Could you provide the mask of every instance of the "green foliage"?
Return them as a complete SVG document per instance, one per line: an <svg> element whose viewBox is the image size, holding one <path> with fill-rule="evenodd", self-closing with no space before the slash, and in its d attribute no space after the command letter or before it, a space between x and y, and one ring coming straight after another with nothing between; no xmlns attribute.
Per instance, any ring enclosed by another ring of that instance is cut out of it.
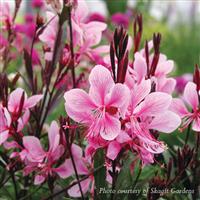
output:
<svg viewBox="0 0 200 200"><path fill-rule="evenodd" d="M105 0L106 4L110 14L113 14L117 12L125 12L127 8L127 0L114 0L116 1L110 0Z"/></svg>
<svg viewBox="0 0 200 200"><path fill-rule="evenodd" d="M94 159L94 169L98 169L96 168L101 167L101 169L100 169L94 174L95 182L96 192L97 194L96 199L99 200L104 200L106 199L106 195L103 193L99 193L101 187L102 188L106 188L106 168L107 167L103 166L105 162L105 153L104 149L98 149L95 154Z"/></svg>

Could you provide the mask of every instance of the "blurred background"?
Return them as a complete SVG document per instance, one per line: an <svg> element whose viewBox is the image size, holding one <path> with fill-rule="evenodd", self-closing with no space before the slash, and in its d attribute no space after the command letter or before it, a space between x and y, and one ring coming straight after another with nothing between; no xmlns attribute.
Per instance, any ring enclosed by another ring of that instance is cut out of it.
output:
<svg viewBox="0 0 200 200"><path fill-rule="evenodd" d="M86 0L92 16L101 20L105 21L110 24L112 30L117 25L123 25L132 33L133 20L135 15L140 12L143 16L143 41L151 39L154 32L160 32L162 36L161 50L171 59L175 61L176 68L175 75L178 75L194 71L193 70L194 65L200 63L200 0L163 0L165 1L159 0ZM19 12L31 13L32 11L31 3L34 1L26 0L22 0L22 7ZM0 0L8 2L14 9L14 0Z"/></svg>

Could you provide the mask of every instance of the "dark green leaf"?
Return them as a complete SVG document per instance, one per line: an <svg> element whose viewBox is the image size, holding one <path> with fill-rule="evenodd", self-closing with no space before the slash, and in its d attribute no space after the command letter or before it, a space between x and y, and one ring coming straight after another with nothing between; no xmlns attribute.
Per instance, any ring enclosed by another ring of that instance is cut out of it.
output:
<svg viewBox="0 0 200 200"><path fill-rule="evenodd" d="M96 198L94 199L102 200L100 199L104 200L106 199L106 195L103 193L99 193L99 192L101 188L106 188L106 167L104 166L102 165L104 165L105 161L105 153L103 149L98 149L95 154L94 159L94 168L96 169L101 166L103 166L103 167L94 174L95 180L95 190L96 190L95 194Z"/></svg>

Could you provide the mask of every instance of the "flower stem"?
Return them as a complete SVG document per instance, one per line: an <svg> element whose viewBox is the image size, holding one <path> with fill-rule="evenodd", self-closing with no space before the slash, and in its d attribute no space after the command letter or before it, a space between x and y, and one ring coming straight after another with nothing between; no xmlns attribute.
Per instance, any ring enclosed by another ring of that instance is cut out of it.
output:
<svg viewBox="0 0 200 200"><path fill-rule="evenodd" d="M72 25L71 14L71 10L69 7L69 21L68 21L70 33L70 45L71 57L72 63L71 70L72 74L73 88L77 87L76 86L75 70L74 56L73 41L73 36Z"/></svg>
<svg viewBox="0 0 200 200"><path fill-rule="evenodd" d="M66 138L67 146L69 153L71 159L75 174L76 178L77 179L79 188L81 195L82 200L84 200L84 197L82 189L80 182L78 173L74 159L73 154L71 150L71 146L68 139L69 138L68 131L68 130L65 131L66 134Z"/></svg>

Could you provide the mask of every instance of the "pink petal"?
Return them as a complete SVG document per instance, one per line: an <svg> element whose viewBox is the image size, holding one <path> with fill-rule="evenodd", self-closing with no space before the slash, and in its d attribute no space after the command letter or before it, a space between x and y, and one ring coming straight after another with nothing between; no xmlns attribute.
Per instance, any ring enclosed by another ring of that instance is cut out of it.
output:
<svg viewBox="0 0 200 200"><path fill-rule="evenodd" d="M192 83L193 82L188 82L186 86L185 85L184 93L183 95L186 102L192 107L194 111L197 110L198 104L199 106L198 96L196 88L196 84Z"/></svg>
<svg viewBox="0 0 200 200"><path fill-rule="evenodd" d="M172 60L168 60L166 61L165 61L158 63L155 74L155 76L160 77L160 76L164 76L168 74L173 70L174 66L174 62Z"/></svg>
<svg viewBox="0 0 200 200"><path fill-rule="evenodd" d="M197 118L193 121L192 130L199 132L200 132L200 118L199 117Z"/></svg>
<svg viewBox="0 0 200 200"><path fill-rule="evenodd" d="M48 24L42 33L42 34L39 35L39 39L43 42L47 44L47 45L52 48L54 47L55 37L56 39L56 34L58 23L58 17L54 14L51 12L47 11L46 13L48 22L47 22Z"/></svg>
<svg viewBox="0 0 200 200"><path fill-rule="evenodd" d="M16 148L20 148L20 145L15 141L8 142L8 141L4 143L4 148L9 149Z"/></svg>
<svg viewBox="0 0 200 200"><path fill-rule="evenodd" d="M60 140L59 128L57 123L55 122L57 121L53 121L50 126L48 133L49 145L49 151L53 151L58 147Z"/></svg>
<svg viewBox="0 0 200 200"><path fill-rule="evenodd" d="M165 111L169 108L170 104L171 104L172 98L171 96L165 93L159 92L155 92L151 93L147 96L146 97L144 101L135 109L134 113L136 113L142 115L156 115Z"/></svg>
<svg viewBox="0 0 200 200"><path fill-rule="evenodd" d="M172 78L163 78L158 80L158 84L156 90L157 91L164 92L170 94L174 91L176 84L176 80Z"/></svg>
<svg viewBox="0 0 200 200"><path fill-rule="evenodd" d="M148 80L143 80L139 85L135 85L133 89L132 91L131 89L131 106L133 110L136 106L138 104L150 93L151 89L151 82L148 78Z"/></svg>
<svg viewBox="0 0 200 200"><path fill-rule="evenodd" d="M145 77L147 73L147 67L145 59L144 59L140 53L135 53L134 69L136 71L137 77L137 82L140 83Z"/></svg>
<svg viewBox="0 0 200 200"><path fill-rule="evenodd" d="M164 144L163 144L159 142L154 141L154 143L152 140L152 143L145 143L144 141L143 146L144 148L151 153L155 154L159 154L165 151L165 147Z"/></svg>
<svg viewBox="0 0 200 200"><path fill-rule="evenodd" d="M111 92L111 95L107 96L106 106L112 106L118 108L120 108L121 112L124 113L125 113L126 110L129 102L130 92L127 86L119 83L117 83L113 88Z"/></svg>
<svg viewBox="0 0 200 200"><path fill-rule="evenodd" d="M75 185L68 190L68 192L69 196L74 197L81 197L81 195L78 184ZM89 189L90 183L91 183L91 179L89 178L85 180L80 183L81 184L81 188L84 195Z"/></svg>
<svg viewBox="0 0 200 200"><path fill-rule="evenodd" d="M83 151L82 151L81 147L77 146L79 145L73 144L72 143L71 149L73 156L77 159L82 158Z"/></svg>
<svg viewBox="0 0 200 200"><path fill-rule="evenodd" d="M166 133L170 133L177 129L180 125L181 124L181 120L179 116L176 114L170 111L167 111L161 114L156 116L152 121L149 126L149 129L153 129Z"/></svg>
<svg viewBox="0 0 200 200"><path fill-rule="evenodd" d="M74 13L74 17L78 22L82 22L87 16L89 12L88 7L86 1L81 1L79 0L77 5L76 10L75 8L73 15Z"/></svg>
<svg viewBox="0 0 200 200"><path fill-rule="evenodd" d="M8 108L2 107L2 109L0 104L0 120L1 118L0 123L0 130L1 128L1 127L7 125L5 126L10 126L11 122L11 117L7 109Z"/></svg>
<svg viewBox="0 0 200 200"><path fill-rule="evenodd" d="M44 151L38 138L37 138L33 136L24 136L23 139L23 144L26 149L27 149L28 153L28 158L31 162L34 158L37 162L37 160L43 160L43 157L44 159L46 153Z"/></svg>
<svg viewBox="0 0 200 200"><path fill-rule="evenodd" d="M105 115L104 126L100 132L101 137L106 140L114 140L119 134L121 129L121 125L120 121L116 118L110 115L106 114Z"/></svg>
<svg viewBox="0 0 200 200"><path fill-rule="evenodd" d="M0 104L0 132L5 130L5 128L6 130L9 125L10 127L10 122L9 124L8 126L8 121L5 114L7 114L4 112L8 110L7 109L2 107L1 106ZM9 117L9 112L8 115Z"/></svg>
<svg viewBox="0 0 200 200"><path fill-rule="evenodd" d="M90 123L92 118L91 117L91 113L90 113L87 111L83 112L85 111L82 112L73 110L75 109L71 107L66 103L65 104L65 109L69 117L75 121L81 123L89 124Z"/></svg>
<svg viewBox="0 0 200 200"><path fill-rule="evenodd" d="M124 144L122 143L130 142L132 139L131 138L125 131L121 131L119 135L118 135L116 139L118 143Z"/></svg>
<svg viewBox="0 0 200 200"><path fill-rule="evenodd" d="M58 167L53 170L62 178L67 178L73 175L74 173L74 171L71 160L70 159L66 159L64 163Z"/></svg>
<svg viewBox="0 0 200 200"><path fill-rule="evenodd" d="M34 107L43 97L43 95L35 95L29 98L25 101L24 108L27 109Z"/></svg>
<svg viewBox="0 0 200 200"><path fill-rule="evenodd" d="M114 160L115 160L115 159L120 151L121 149L121 148L120 144L116 141L113 141L109 143L107 150L107 154L106 155L109 159Z"/></svg>
<svg viewBox="0 0 200 200"><path fill-rule="evenodd" d="M20 88L15 89L11 94L10 94L8 102L8 110L11 112L17 112L20 104L21 98L23 94L24 90ZM25 102L27 98L27 97L26 93L24 93L25 95Z"/></svg>
<svg viewBox="0 0 200 200"><path fill-rule="evenodd" d="M172 100L172 104L170 106L170 110L174 112L180 116L182 118L184 117L189 113L185 105L181 99L175 98Z"/></svg>
<svg viewBox="0 0 200 200"><path fill-rule="evenodd" d="M49 151L49 154L48 154L50 162L53 162L59 159L63 154L65 150L64 146L63 145L59 145L56 147L57 148L52 151Z"/></svg>
<svg viewBox="0 0 200 200"><path fill-rule="evenodd" d="M92 70L89 76L89 81L91 86L90 88L89 95L94 101L97 105L104 105L105 97L106 95L111 89L114 85L114 82L111 76L111 74L109 70L103 66L101 65L96 65Z"/></svg>
<svg viewBox="0 0 200 200"><path fill-rule="evenodd" d="M38 185L42 184L45 180L45 177L42 175L36 175L34 181L34 185Z"/></svg>
<svg viewBox="0 0 200 200"><path fill-rule="evenodd" d="M7 130L0 133L0 145L6 141L9 135L9 131Z"/></svg>
<svg viewBox="0 0 200 200"><path fill-rule="evenodd" d="M21 131L28 122L30 115L30 111L28 110L26 110L22 117L18 119L18 121L17 132Z"/></svg>
<svg viewBox="0 0 200 200"><path fill-rule="evenodd" d="M102 45L97 47L93 49L92 49L95 54L97 54L108 53L110 48L109 45Z"/></svg>
<svg viewBox="0 0 200 200"><path fill-rule="evenodd" d="M102 31L106 29L107 25L105 23L101 22L97 22L93 21L94 22L89 22L89 23L84 25L83 28L85 33L84 37L87 42L89 42L89 46L93 46L99 44L99 43L101 40L102 35Z"/></svg>
<svg viewBox="0 0 200 200"><path fill-rule="evenodd" d="M83 112L87 112L92 110L96 108L95 104L93 103L88 94L84 91L80 89L72 89L64 94L64 97L66 102L65 106L67 113L68 111L68 109L72 111L79 112L79 113Z"/></svg>

